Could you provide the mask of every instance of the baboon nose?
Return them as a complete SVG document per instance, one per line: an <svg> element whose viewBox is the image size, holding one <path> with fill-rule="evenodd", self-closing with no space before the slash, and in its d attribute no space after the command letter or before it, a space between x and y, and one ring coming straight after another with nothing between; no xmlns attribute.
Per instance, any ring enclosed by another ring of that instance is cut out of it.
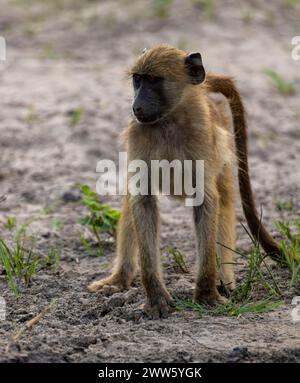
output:
<svg viewBox="0 0 300 383"><path fill-rule="evenodd" d="M135 114L141 113L142 111L142 107L138 107L140 106L136 107L133 107L133 110Z"/></svg>

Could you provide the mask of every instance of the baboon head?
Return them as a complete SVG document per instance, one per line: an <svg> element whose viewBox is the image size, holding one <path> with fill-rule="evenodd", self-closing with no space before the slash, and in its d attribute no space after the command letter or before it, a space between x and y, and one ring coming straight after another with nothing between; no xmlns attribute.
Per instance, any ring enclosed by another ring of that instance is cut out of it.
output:
<svg viewBox="0 0 300 383"><path fill-rule="evenodd" d="M160 45L148 50L145 50L130 70L130 74L132 77L134 93L134 98L132 107L134 115L138 122L144 124L152 124L163 118L175 109L179 104L187 88L193 85L201 84L205 78L205 72L200 53L187 53L178 49L164 45Z"/></svg>

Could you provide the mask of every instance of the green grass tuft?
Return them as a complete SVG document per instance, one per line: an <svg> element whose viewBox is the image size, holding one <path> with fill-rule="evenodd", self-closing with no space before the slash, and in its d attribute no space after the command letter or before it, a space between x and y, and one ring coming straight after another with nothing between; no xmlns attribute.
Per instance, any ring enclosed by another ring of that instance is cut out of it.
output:
<svg viewBox="0 0 300 383"><path fill-rule="evenodd" d="M288 198L287 200L278 200L276 203L276 208L280 211L286 210L287 211L291 211L293 208L293 203L292 198Z"/></svg>
<svg viewBox="0 0 300 383"><path fill-rule="evenodd" d="M59 266L60 260L60 254L58 250L53 248L50 251L46 256L40 254L34 250L35 240L33 237L27 235L26 230L32 221L37 220L37 217L33 217L27 220L24 224L17 228L16 220L9 217L4 227L10 231L10 244L0 236L0 266L5 272L9 287L14 294L18 295L20 285L22 283L27 287L29 286L35 274L44 269L50 269L54 270Z"/></svg>
<svg viewBox="0 0 300 383"><path fill-rule="evenodd" d="M170 15L170 10L174 0L154 0L153 6L153 10L154 16L158 18L165 19L169 17Z"/></svg>
<svg viewBox="0 0 300 383"><path fill-rule="evenodd" d="M83 117L84 113L84 109L83 107L79 107L75 109L71 111L70 110L69 116L70 114L70 123L71 127L74 127L78 125L81 121Z"/></svg>
<svg viewBox="0 0 300 383"><path fill-rule="evenodd" d="M15 246L9 247L1 237L0 239L0 263L3 267L6 273L7 279L10 287L13 292L17 295L17 282L24 280L25 286L29 286L30 283L33 276L37 271L38 265L38 259L31 249L26 249L22 240L17 240Z"/></svg>
<svg viewBox="0 0 300 383"><path fill-rule="evenodd" d="M170 247L167 248L168 254L172 257L173 261L173 265L172 265L175 272L188 273L188 269L186 263L186 258L184 254L178 249L170 246Z"/></svg>
<svg viewBox="0 0 300 383"><path fill-rule="evenodd" d="M17 222L16 217L12 216L8 216L7 219L7 221L3 224L3 228L6 229L10 230L8 231L13 231L15 229L16 225Z"/></svg>
<svg viewBox="0 0 300 383"><path fill-rule="evenodd" d="M294 287L299 279L300 265L300 219L297 219L292 222L296 228L296 233L293 232L291 225L289 222L278 221L276 224L277 227L285 237L285 239L282 239L280 242L281 251L283 255L291 274L290 283L289 282L290 287Z"/></svg>
<svg viewBox="0 0 300 383"><path fill-rule="evenodd" d="M235 302L230 300L226 303L222 304L217 304L216 306L212 307L202 304L195 303L188 299L179 299L178 297L174 296L177 311L188 310L196 311L201 319L205 315L222 316L220 315L233 316L238 317L245 314L254 313L258 314L268 312L276 309L282 305L284 301L277 301L273 302L268 300L263 300L254 302L242 303Z"/></svg>
<svg viewBox="0 0 300 383"><path fill-rule="evenodd" d="M295 86L293 82L291 81L286 80L278 73L273 70L269 69L265 69L264 72L272 81L279 93L283 95L291 95L295 93Z"/></svg>

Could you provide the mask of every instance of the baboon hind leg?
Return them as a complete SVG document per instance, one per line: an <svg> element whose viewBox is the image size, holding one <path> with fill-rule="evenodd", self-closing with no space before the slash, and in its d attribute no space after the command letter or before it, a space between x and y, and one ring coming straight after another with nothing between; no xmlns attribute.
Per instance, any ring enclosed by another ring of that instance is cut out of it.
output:
<svg viewBox="0 0 300 383"><path fill-rule="evenodd" d="M200 206L193 206L193 213L196 237L197 253L197 269L198 269L194 299L195 303L204 303L212 305L217 303L221 303L225 302L225 298L220 295L217 289L217 275L216 252L218 208L219 195L213 184L213 188L205 190L205 196L204 203Z"/></svg>
<svg viewBox="0 0 300 383"><path fill-rule="evenodd" d="M114 261L114 265L112 273L109 277L95 281L88 286L89 291L94 291L107 290L112 292L122 290L129 288L136 274L137 264L137 242L131 213L129 203L129 197L127 196L123 200L122 212L118 226L117 235L117 255Z"/></svg>
<svg viewBox="0 0 300 383"><path fill-rule="evenodd" d="M232 170L228 167L220 177L217 184L220 198L219 201L219 214L217 236L217 253L220 264L220 278L228 290L233 290L235 287L234 264L234 254L236 243L236 225L235 206L233 186L233 181Z"/></svg>

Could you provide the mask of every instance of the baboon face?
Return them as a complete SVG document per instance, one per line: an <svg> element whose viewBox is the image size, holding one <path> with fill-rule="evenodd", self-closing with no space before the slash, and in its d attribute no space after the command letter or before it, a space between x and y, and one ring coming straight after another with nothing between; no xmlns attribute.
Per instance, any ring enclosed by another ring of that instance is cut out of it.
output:
<svg viewBox="0 0 300 383"><path fill-rule="evenodd" d="M137 121L143 124L152 124L168 115L176 109L182 99L184 92L188 87L202 83L205 77L205 72L202 64L201 55L197 53L186 54L185 52L169 46L158 46L144 52L137 61L131 70L134 91L133 112Z"/></svg>
<svg viewBox="0 0 300 383"><path fill-rule="evenodd" d="M133 74L133 86L135 95L132 107L133 108L133 112L137 120L142 123L153 123L162 118L168 109L168 104L167 100L165 96L163 85L164 85L164 78L156 76L152 76L148 74Z"/></svg>

